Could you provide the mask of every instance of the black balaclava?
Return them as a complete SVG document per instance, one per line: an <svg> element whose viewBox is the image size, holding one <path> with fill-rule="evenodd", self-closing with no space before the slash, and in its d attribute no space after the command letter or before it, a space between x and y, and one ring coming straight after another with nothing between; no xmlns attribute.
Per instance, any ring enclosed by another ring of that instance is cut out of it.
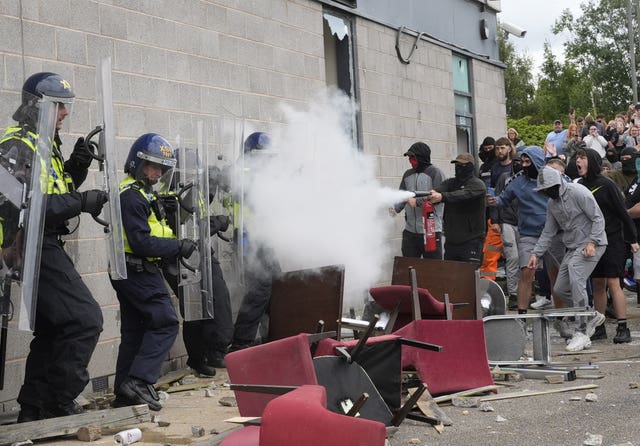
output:
<svg viewBox="0 0 640 446"><path fill-rule="evenodd" d="M430 148L425 142L416 142L409 148L407 152L413 155L417 159L418 163L417 167L415 168L416 172L422 172L432 164L430 158L431 152Z"/></svg>
<svg viewBox="0 0 640 446"><path fill-rule="evenodd" d="M552 199L558 199L559 197L559 192L560 186L561 185L557 184L541 191L543 194Z"/></svg>
<svg viewBox="0 0 640 446"><path fill-rule="evenodd" d="M516 174L522 170L521 159L521 154L520 152L516 152L513 156L511 166L512 170L512 174Z"/></svg>
<svg viewBox="0 0 640 446"><path fill-rule="evenodd" d="M495 159L495 150L485 151L483 146L491 145L495 146L495 141L493 137L488 136L484 138L484 139L478 150L479 154L478 155L481 161L485 163Z"/></svg>
<svg viewBox="0 0 640 446"><path fill-rule="evenodd" d="M622 173L626 175L632 176L636 175L636 157L638 156L638 152L633 147L627 147L621 151L620 156L627 155L631 155L631 158L621 161L622 169Z"/></svg>
<svg viewBox="0 0 640 446"><path fill-rule="evenodd" d="M522 168L525 172L526 175L530 178L535 180L538 176L538 170L532 160L531 165Z"/></svg>
<svg viewBox="0 0 640 446"><path fill-rule="evenodd" d="M470 178L474 176L474 165L471 163L455 163L455 177L458 182L466 182Z"/></svg>
<svg viewBox="0 0 640 446"><path fill-rule="evenodd" d="M609 148L606 153L606 159L612 164L618 161L619 159L617 152L615 148Z"/></svg>
<svg viewBox="0 0 640 446"><path fill-rule="evenodd" d="M592 181L601 174L602 166L602 159L598 153L598 152L592 149L585 149L586 156L588 161L588 166L586 175L584 177L584 181L588 182Z"/></svg>

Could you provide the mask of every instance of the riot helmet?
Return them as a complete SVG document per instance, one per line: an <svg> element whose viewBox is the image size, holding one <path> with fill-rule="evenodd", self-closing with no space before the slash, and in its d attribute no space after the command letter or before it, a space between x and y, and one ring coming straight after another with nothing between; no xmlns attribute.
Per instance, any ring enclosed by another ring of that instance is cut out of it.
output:
<svg viewBox="0 0 640 446"><path fill-rule="evenodd" d="M124 172L128 174L138 181L142 181L145 185L152 186L158 184L162 188L169 190L173 174L173 170L176 164L176 160L173 149L168 141L163 137L156 133L148 133L139 137L133 144L130 149L124 168ZM148 165L154 165L160 167L162 174L159 178L149 177L148 173L144 167Z"/></svg>
<svg viewBox="0 0 640 446"><path fill-rule="evenodd" d="M14 114L13 119L22 124L27 124L35 127L37 123L39 110L38 102L45 97L54 102L64 105L68 112L70 112L68 104L72 104L75 96L68 81L64 79L59 75L51 72L40 72L32 75L27 79L23 85L22 92L22 102Z"/></svg>
<svg viewBox="0 0 640 446"><path fill-rule="evenodd" d="M246 154L251 152L257 150L269 149L271 145L271 139L267 133L261 132L254 132L247 137L244 143L244 153Z"/></svg>

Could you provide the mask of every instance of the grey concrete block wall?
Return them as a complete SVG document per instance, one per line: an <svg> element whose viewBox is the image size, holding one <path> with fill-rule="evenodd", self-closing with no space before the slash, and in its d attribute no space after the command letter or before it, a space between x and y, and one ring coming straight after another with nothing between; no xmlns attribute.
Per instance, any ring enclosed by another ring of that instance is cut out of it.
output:
<svg viewBox="0 0 640 446"><path fill-rule="evenodd" d="M486 136L492 136L497 139L499 137L506 136L506 100L504 90L504 77L501 69L496 67L474 61L473 66L474 89L475 93L474 99L476 108L477 135L480 142Z"/></svg>
<svg viewBox="0 0 640 446"><path fill-rule="evenodd" d="M447 174L452 175L451 161L456 155L456 136L453 82L451 68L452 50L420 40L409 65L401 64L395 52L396 30L365 20L357 19L357 28L360 92L365 152L378 156L378 175L382 183L391 187L398 187L403 172L410 167L403 154L410 145L417 141L426 141L432 149L432 161ZM472 63L473 87L473 99L478 137L489 135L503 136L506 126L503 69L474 59ZM389 237L399 250L403 219L397 217ZM407 57L415 41L414 37L403 34L400 39L403 56Z"/></svg>
<svg viewBox="0 0 640 446"><path fill-rule="evenodd" d="M309 101L325 84L322 3L312 0L59 0L0 0L0 32L5 38L0 49L0 125L7 126L19 100L22 81L31 73L44 70L58 72L70 81L77 95L62 152L69 154L76 138L89 132L97 123L95 84L95 67L100 58L111 57L117 152L122 165L133 139L150 130L165 135L171 142L193 140L195 121L202 119L209 123L221 116L246 118L253 128L275 129L283 124L282 104L298 106ZM421 139L431 144L434 162L449 173L449 161L455 153L455 131L450 50L421 40L410 65L401 64L395 53L396 30L356 17L357 56L364 153L376 158L377 174L381 184L395 189L408 164L402 154L411 143ZM92 378L114 373L120 327L118 302L108 280L106 256L102 248L102 229L84 215L77 231L69 237L67 248L103 311L105 326L90 366ZM504 95L501 69L477 61L473 65L477 129L494 132L504 127ZM12 346L8 360L12 381L0 395L0 402L15 400L22 377L29 335L13 332L10 338ZM170 354L165 368L184 364L184 349L180 336ZM398 217L389 236L395 254L399 254L399 238L404 222ZM95 164L84 189L101 183ZM413 43L413 37L403 36L402 43L405 53ZM221 260L225 274L230 275L228 257ZM381 284L391 277L380 277Z"/></svg>

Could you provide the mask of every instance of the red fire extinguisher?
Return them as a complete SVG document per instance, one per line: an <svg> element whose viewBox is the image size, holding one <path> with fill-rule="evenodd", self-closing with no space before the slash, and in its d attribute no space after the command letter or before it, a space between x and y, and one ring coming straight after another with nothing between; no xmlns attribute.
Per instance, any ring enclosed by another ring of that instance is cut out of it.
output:
<svg viewBox="0 0 640 446"><path fill-rule="evenodd" d="M431 252L436 251L437 247L436 242L435 212L433 204L427 200L424 200L422 207L422 214L424 219L425 229L425 252Z"/></svg>

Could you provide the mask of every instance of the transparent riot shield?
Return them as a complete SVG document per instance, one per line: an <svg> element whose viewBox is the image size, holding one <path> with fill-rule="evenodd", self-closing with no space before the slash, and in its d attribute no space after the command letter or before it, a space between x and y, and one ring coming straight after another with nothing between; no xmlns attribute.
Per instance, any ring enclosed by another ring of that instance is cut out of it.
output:
<svg viewBox="0 0 640 446"><path fill-rule="evenodd" d="M177 150L178 163L176 173L177 192L180 205L178 210L179 216L178 239L188 238L197 242L197 248L189 259L181 259L179 267L180 274L179 289L184 307L184 321L214 318L213 303L215 298L213 285L211 252L212 248L209 218L210 214L209 197L207 138L203 121L198 121L196 128L195 148L185 147L190 141L182 141Z"/></svg>
<svg viewBox="0 0 640 446"><path fill-rule="evenodd" d="M215 195L222 213L231 217L231 225L233 233L230 250L221 247L217 250L219 259L231 258L230 274L226 274L228 285L243 287L244 283L246 230L245 226L244 183L244 167L243 146L246 132L244 120L233 117L220 117L216 122L216 131L217 143L214 147L213 168L214 174L210 174L210 179L217 177L213 182L216 186Z"/></svg>
<svg viewBox="0 0 640 446"><path fill-rule="evenodd" d="M98 119L101 129L99 136L97 160L99 160L99 167L103 174L103 181L102 188L109 194L109 201L104 208L105 220L96 219L105 226L105 230L109 265L109 273L112 280L127 279L127 273L124 248L124 242L117 170L121 165L118 159L115 143L115 135L112 94L111 67L111 58L106 58L101 60L97 68L96 75L97 103Z"/></svg>
<svg viewBox="0 0 640 446"><path fill-rule="evenodd" d="M2 181L0 181L0 216L2 228L2 260L0 274L2 281L2 330L6 331L8 321L13 315L11 300L13 283L17 285L20 297L18 329L28 331L34 329L35 321L43 230L49 181L51 154L56 126L59 99L44 97L38 101L38 120L36 132L20 130L14 138L5 139L0 148L0 166Z"/></svg>

